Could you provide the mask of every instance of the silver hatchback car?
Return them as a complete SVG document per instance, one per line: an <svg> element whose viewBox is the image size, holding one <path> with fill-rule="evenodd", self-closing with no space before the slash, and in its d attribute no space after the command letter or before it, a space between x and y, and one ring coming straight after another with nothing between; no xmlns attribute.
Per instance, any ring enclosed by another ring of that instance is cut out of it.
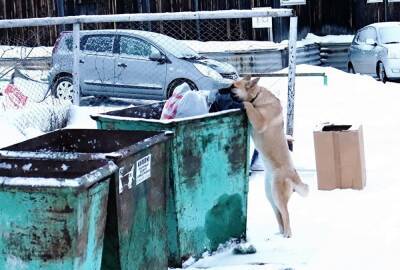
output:
<svg viewBox="0 0 400 270"><path fill-rule="evenodd" d="M400 22L387 22L383 23L377 23L369 25L359 30L355 36L349 50L348 59L348 68L349 72L356 73L369 74L378 77L381 81L385 82L388 80L396 80L400 79Z"/></svg>
<svg viewBox="0 0 400 270"><path fill-rule="evenodd" d="M81 95L161 100L169 97L175 87L183 82L188 83L192 89L213 90L227 87L231 85L232 81L238 79L238 73L232 65L220 62L201 56L182 42L165 35L146 31L128 30L90 30L81 32L80 45L81 52L79 57L80 73L80 87ZM49 74L49 80L53 96L60 98L72 100L73 96L72 73L73 56L72 51L72 32L63 32L57 40L53 50L52 61L52 67Z"/></svg>

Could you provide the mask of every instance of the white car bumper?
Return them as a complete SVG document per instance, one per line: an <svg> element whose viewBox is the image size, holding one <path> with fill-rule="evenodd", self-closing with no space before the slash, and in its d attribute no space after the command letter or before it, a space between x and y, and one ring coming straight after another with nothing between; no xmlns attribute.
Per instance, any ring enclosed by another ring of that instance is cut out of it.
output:
<svg viewBox="0 0 400 270"><path fill-rule="evenodd" d="M385 59L384 62L385 71L388 78L393 79L400 79L400 59Z"/></svg>

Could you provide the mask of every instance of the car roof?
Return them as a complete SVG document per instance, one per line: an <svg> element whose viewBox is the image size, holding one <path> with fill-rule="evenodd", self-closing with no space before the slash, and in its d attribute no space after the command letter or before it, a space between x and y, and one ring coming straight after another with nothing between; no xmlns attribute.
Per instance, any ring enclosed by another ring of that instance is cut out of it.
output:
<svg viewBox="0 0 400 270"><path fill-rule="evenodd" d="M158 37L168 37L165 35L154 32L138 30L122 29L103 29L101 30L84 30L80 31L82 35L93 34L126 34L130 35L133 34L142 37L150 39L154 39Z"/></svg>
<svg viewBox="0 0 400 270"><path fill-rule="evenodd" d="M363 28L370 27L381 28L388 27L399 26L400 28L400 22L381 22L377 23L374 23L366 26Z"/></svg>

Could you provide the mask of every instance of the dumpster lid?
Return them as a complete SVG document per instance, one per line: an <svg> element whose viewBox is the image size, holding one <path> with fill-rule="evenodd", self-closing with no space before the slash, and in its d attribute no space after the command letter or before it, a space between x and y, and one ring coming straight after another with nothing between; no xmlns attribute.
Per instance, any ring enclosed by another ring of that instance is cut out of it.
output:
<svg viewBox="0 0 400 270"><path fill-rule="evenodd" d="M87 188L105 179L114 173L119 168L114 162L105 160L93 161L86 161L82 165L82 161L48 160L37 160L18 158L2 158L0 161L0 186L39 187L52 187Z"/></svg>
<svg viewBox="0 0 400 270"><path fill-rule="evenodd" d="M116 160L136 153L150 147L155 144L168 140L172 136L172 132L128 131L104 130L68 129L51 132L40 136L14 145L9 146L0 151L0 158L25 158L63 160L99 160L108 158Z"/></svg>

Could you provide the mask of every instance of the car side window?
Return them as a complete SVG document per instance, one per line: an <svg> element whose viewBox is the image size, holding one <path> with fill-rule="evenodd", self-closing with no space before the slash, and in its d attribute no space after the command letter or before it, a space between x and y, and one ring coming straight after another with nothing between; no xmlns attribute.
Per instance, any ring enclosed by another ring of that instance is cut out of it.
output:
<svg viewBox="0 0 400 270"><path fill-rule="evenodd" d="M358 44L362 44L366 42L366 30L363 30L359 32L357 42Z"/></svg>
<svg viewBox="0 0 400 270"><path fill-rule="evenodd" d="M154 53L159 52L159 50L146 41L137 38L126 36L121 36L120 39L120 52L121 56L129 56L137 58L149 59L150 55Z"/></svg>
<svg viewBox="0 0 400 270"><path fill-rule="evenodd" d="M85 41L82 47L84 51L98 53L113 53L114 36L110 35L95 35L93 36L89 36L85 38Z"/></svg>
<svg viewBox="0 0 400 270"><path fill-rule="evenodd" d="M360 32L358 32L354 38L353 40L353 44L359 44L359 42Z"/></svg>
<svg viewBox="0 0 400 270"><path fill-rule="evenodd" d="M377 34L375 29L371 27L370 27L365 30L365 38L364 43L367 39L371 39L375 41L376 43L377 39Z"/></svg>

